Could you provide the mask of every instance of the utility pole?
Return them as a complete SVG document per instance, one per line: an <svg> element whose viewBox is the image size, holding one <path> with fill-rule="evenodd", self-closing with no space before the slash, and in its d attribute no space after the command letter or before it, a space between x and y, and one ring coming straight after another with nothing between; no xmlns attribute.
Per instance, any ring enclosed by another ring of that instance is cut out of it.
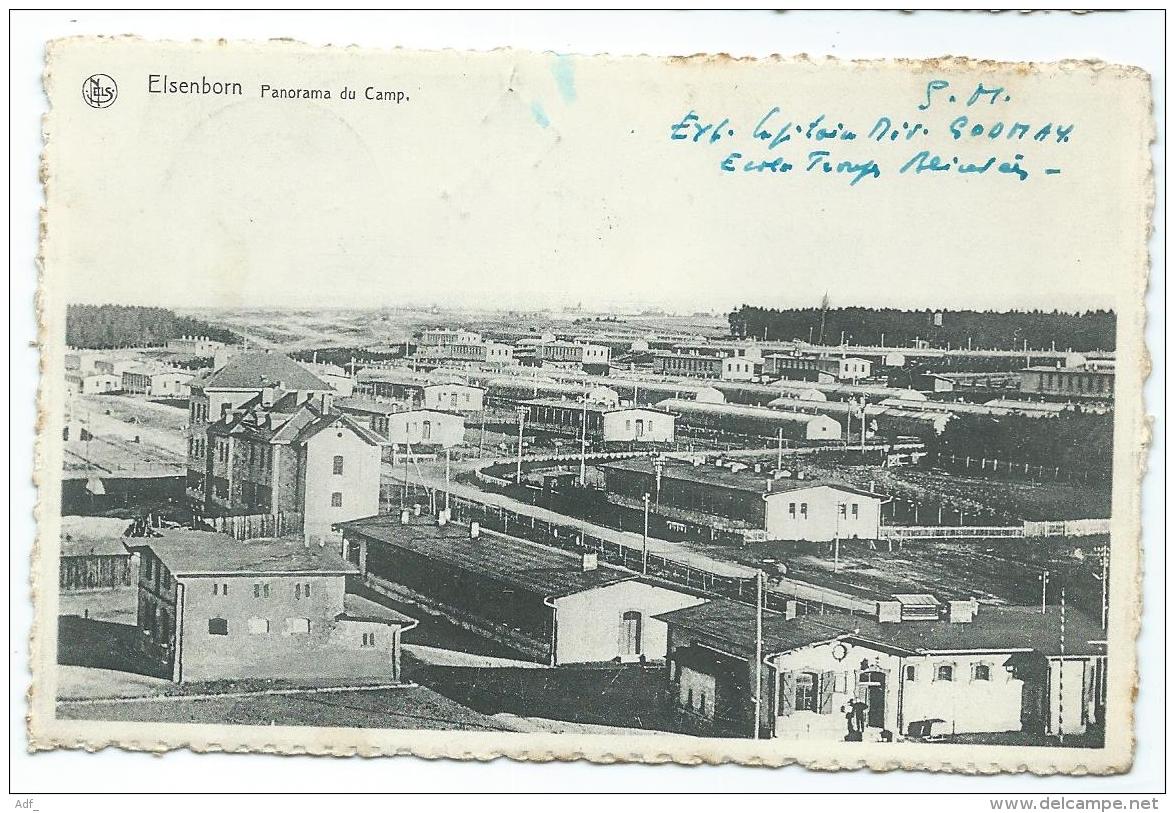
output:
<svg viewBox="0 0 1175 813"><path fill-rule="evenodd" d="M781 426L777 431L777 463L776 467L777 471L782 469L783 443L783 431Z"/></svg>
<svg viewBox="0 0 1175 813"><path fill-rule="evenodd" d="M486 430L486 409L484 403L481 411L480 426L479 450L478 459L482 459L484 455L484 450Z"/></svg>
<svg viewBox="0 0 1175 813"><path fill-rule="evenodd" d="M445 488L444 509L447 521L450 508L450 449L445 447Z"/></svg>
<svg viewBox="0 0 1175 813"><path fill-rule="evenodd" d="M650 494L646 492L643 496L644 516L644 520L642 542L642 575L647 575L648 569L648 545L649 523L650 499Z"/></svg>
<svg viewBox="0 0 1175 813"><path fill-rule="evenodd" d="M1065 586L1062 582L1060 603L1060 658L1058 688L1058 733L1059 741L1063 746L1064 736L1064 683L1066 616Z"/></svg>
<svg viewBox="0 0 1175 813"><path fill-rule="evenodd" d="M754 721L754 739L760 739L760 728L762 697L763 620L764 590L764 574L762 570L756 570L756 629L755 652Z"/></svg>
<svg viewBox="0 0 1175 813"><path fill-rule="evenodd" d="M587 393L583 397L583 406L581 426L581 450L580 473L580 481L581 487L586 487L586 466L587 444L587 430L588 404Z"/></svg>
<svg viewBox="0 0 1175 813"><path fill-rule="evenodd" d="M863 396L859 399L860 407L860 415L861 427L860 431L861 437L861 442L862 462L864 462L864 455L866 448L867 425L866 420L866 403Z"/></svg>
<svg viewBox="0 0 1175 813"><path fill-rule="evenodd" d="M527 411L525 407L518 407L519 423L519 430L517 458L516 477L516 484L521 485L522 464L523 452L523 436L525 420Z"/></svg>
<svg viewBox="0 0 1175 813"><path fill-rule="evenodd" d="M1102 591L1101 610L1101 624L1104 631L1107 627L1108 613L1108 587L1109 545L1100 545L1099 549L1101 565L1101 569L1100 578Z"/></svg>
<svg viewBox="0 0 1175 813"><path fill-rule="evenodd" d="M1041 613L1045 614L1046 610L1047 592L1047 587L1049 579L1049 570L1043 570L1039 578L1040 578L1042 584L1041 605Z"/></svg>

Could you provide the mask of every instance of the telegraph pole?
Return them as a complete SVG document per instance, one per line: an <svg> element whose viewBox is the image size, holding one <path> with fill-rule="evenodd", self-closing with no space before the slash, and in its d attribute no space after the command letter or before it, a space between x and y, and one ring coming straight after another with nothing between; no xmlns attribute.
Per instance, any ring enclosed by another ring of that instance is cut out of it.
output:
<svg viewBox="0 0 1175 813"><path fill-rule="evenodd" d="M643 496L644 520L642 542L642 575L647 575L648 569L648 546L649 524L650 498L650 494L646 492Z"/></svg>
<svg viewBox="0 0 1175 813"><path fill-rule="evenodd" d="M450 449L445 447L445 488L444 509L447 520L450 508Z"/></svg>
<svg viewBox="0 0 1175 813"><path fill-rule="evenodd" d="M776 469L778 470L782 469L783 443L783 431L781 426L777 431L777 462Z"/></svg>
<svg viewBox="0 0 1175 813"><path fill-rule="evenodd" d="M516 476L516 484L521 485L522 464L523 452L523 436L525 420L527 411L525 407L518 407L519 423L519 431Z"/></svg>
<svg viewBox="0 0 1175 813"><path fill-rule="evenodd" d="M580 480L581 487L586 487L586 465L587 443L587 431L588 401L586 392L583 399L581 443Z"/></svg>
<svg viewBox="0 0 1175 813"><path fill-rule="evenodd" d="M764 590L764 574L762 570L756 570L756 630L755 653L754 722L754 739L760 739L760 728L762 697L763 620Z"/></svg>
<svg viewBox="0 0 1175 813"><path fill-rule="evenodd" d="M1108 613L1108 585L1109 545L1101 545L1099 549L1101 560L1101 570L1100 577L1102 593L1101 608L1101 624L1104 631L1107 627Z"/></svg>
<svg viewBox="0 0 1175 813"><path fill-rule="evenodd" d="M1058 733L1059 741L1063 746L1064 736L1064 683L1066 615L1065 586L1063 582L1061 587L1060 608L1060 667L1058 683Z"/></svg>
<svg viewBox="0 0 1175 813"><path fill-rule="evenodd" d="M1042 584L1041 605L1041 613L1045 614L1046 610L1047 592L1047 587L1049 579L1049 570L1043 570L1040 579Z"/></svg>

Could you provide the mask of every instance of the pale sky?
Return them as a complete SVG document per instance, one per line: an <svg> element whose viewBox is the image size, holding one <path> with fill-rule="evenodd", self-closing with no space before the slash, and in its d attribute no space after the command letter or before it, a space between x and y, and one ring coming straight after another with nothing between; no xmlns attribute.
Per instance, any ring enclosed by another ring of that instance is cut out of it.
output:
<svg viewBox="0 0 1175 813"><path fill-rule="evenodd" d="M1051 78L939 72L960 87L1006 80L1017 106L970 113L979 121L1078 122L1070 143L952 142L945 127L957 111L917 111L930 74L831 66L614 60L522 54L383 54L281 47L263 59L255 50L205 46L165 55L147 43L60 46L52 71L47 262L66 279L67 301L184 306L375 306L405 304L500 307L646 305L723 311L744 302L772 307L815 306L826 290L834 304L909 307L1080 309L1111 306L1139 247L1138 210L1124 205L1142 177L1124 138L1140 82L1068 72ZM916 152L911 145L869 142L864 135L880 115L924 120L933 137L911 143L970 161L1021 153L1035 175L1021 183L1006 175L899 175L898 168ZM782 108L774 123L817 116L863 131L857 141L799 142L771 151L749 136L754 125L773 105ZM241 81L241 97L147 94L149 74ZM808 151L823 148L854 162L876 159L884 176L849 185L847 176L806 171ZM737 137L716 143L670 140L670 127L692 109L708 122L728 117ZM784 155L796 168L788 174L723 173L720 163L732 150L764 159ZM80 84L97 63L119 82L119 98L107 109L83 105ZM332 89L332 100L262 100L260 84ZM402 104L361 100L367 85L403 90L410 100ZM343 85L360 92L355 102L336 98Z"/></svg>

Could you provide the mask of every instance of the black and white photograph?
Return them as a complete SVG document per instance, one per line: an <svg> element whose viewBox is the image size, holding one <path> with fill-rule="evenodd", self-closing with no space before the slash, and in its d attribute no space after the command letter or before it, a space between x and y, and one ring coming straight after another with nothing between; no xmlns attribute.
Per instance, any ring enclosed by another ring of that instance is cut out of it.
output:
<svg viewBox="0 0 1175 813"><path fill-rule="evenodd" d="M1141 487L1150 433L1142 391L1152 360L1144 340L1151 207L1152 77L1134 65L1066 61L1017 63L958 56L934 60L617 56L528 51L401 50L252 41L74 36L46 44L40 253L36 543L28 739L33 752L66 747L539 760L1082 774L1132 770L1141 586Z"/></svg>

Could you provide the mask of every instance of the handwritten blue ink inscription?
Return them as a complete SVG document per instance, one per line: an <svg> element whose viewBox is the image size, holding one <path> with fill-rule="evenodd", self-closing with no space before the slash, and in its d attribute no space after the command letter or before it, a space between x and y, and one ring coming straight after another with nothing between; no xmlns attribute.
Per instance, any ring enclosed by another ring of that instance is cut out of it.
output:
<svg viewBox="0 0 1175 813"><path fill-rule="evenodd" d="M1018 182L1063 174L1059 166L1034 169L1031 155L1035 145L1061 146L1071 142L1077 125L1073 122L1025 121L1007 113L1014 96L1004 85L978 83L956 90L948 79L930 79L910 115L880 115L865 130L830 112L789 111L780 105L744 120L733 115L710 115L691 109L669 125L669 140L709 148L717 144L716 165L723 174L781 175L810 174L843 180L851 187L885 178L965 176L1003 178ZM906 154L895 160L889 145L911 145ZM951 144L946 153L942 150L943 140Z"/></svg>

